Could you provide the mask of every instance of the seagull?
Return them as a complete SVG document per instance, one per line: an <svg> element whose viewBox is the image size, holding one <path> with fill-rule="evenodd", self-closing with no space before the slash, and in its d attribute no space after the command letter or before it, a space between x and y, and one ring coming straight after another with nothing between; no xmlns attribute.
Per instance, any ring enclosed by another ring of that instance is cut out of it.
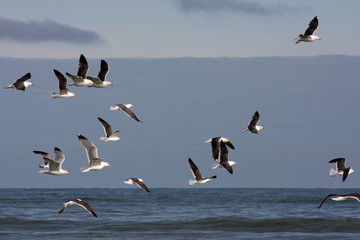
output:
<svg viewBox="0 0 360 240"><path fill-rule="evenodd" d="M195 179L189 179L188 183L190 184L188 185L200 184L205 183L209 181L213 181L211 180L214 179L218 176L215 175L211 177L203 177L200 172L198 168L195 164L191 159L192 158L188 158L188 160L190 167L192 173Z"/></svg>
<svg viewBox="0 0 360 240"><path fill-rule="evenodd" d="M114 85L110 82L106 80L106 77L109 71L109 69L108 65L106 61L102 59L101 62L100 66L100 70L97 77L94 77L88 76L88 80L89 78L94 84L93 83L92 87L100 88L104 88L110 85L112 86Z"/></svg>
<svg viewBox="0 0 360 240"><path fill-rule="evenodd" d="M109 124L104 120L102 118L98 117L98 120L102 123L103 127L106 137L100 137L100 141L101 140L108 142L106 141L117 141L121 139L117 136L120 132L118 131L114 132L113 134L112 129L112 128L110 124Z"/></svg>
<svg viewBox="0 0 360 240"><path fill-rule="evenodd" d="M231 174L233 174L233 170L232 165L237 164L237 163L233 161L229 161L229 154L225 144L221 139L220 144L220 158L219 162L215 163L212 168L214 169L223 167L225 169Z"/></svg>
<svg viewBox="0 0 360 240"><path fill-rule="evenodd" d="M50 154L46 152L34 150L33 153L37 154L41 154L43 158L44 164L45 165L38 165L39 168L49 168L49 161L48 163L47 159L50 159Z"/></svg>
<svg viewBox="0 0 360 240"><path fill-rule="evenodd" d="M295 44L297 44L302 41L307 42L312 42L316 40L322 40L321 38L315 35L313 35L316 30L317 30L318 26L318 19L316 15L309 24L309 26L306 30L304 34L300 34L296 40Z"/></svg>
<svg viewBox="0 0 360 240"><path fill-rule="evenodd" d="M42 173L54 175L61 175L70 174L69 172L63 169L62 170L62 165L65 159L65 157L64 155L58 147L56 147L55 146L54 151L55 156L53 160L46 158L44 159L48 162L49 166L49 169L47 170L42 170L38 172L41 173Z"/></svg>
<svg viewBox="0 0 360 240"><path fill-rule="evenodd" d="M353 172L357 172L350 167L346 167L345 162L346 164L346 159L344 158L337 158L330 161L328 162L331 163L336 163L336 170L331 168L329 174L330 176L334 177L337 175L343 175L342 181L345 181L348 175L352 173Z"/></svg>
<svg viewBox="0 0 360 240"><path fill-rule="evenodd" d="M25 91L26 88L30 86L34 86L34 84L28 81L27 80L31 79L31 75L30 72L26 74L25 75L18 79L13 83L9 85L8 85L4 87L8 89L12 88L12 89Z"/></svg>
<svg viewBox="0 0 360 240"><path fill-rule="evenodd" d="M77 134L78 138L80 141L81 145L85 148L89 164L89 167L83 167L79 170L81 170L81 172L85 172L99 170L106 166L112 167L111 166L109 163L105 162L103 162L101 158L98 157L98 152L96 146L89 140L85 137L80 134Z"/></svg>
<svg viewBox="0 0 360 240"><path fill-rule="evenodd" d="M215 137L207 140L204 142L211 142L212 149L212 153L214 160L219 159L220 147L220 141L223 141L226 145L232 149L236 149L235 148L232 143L228 138L222 137Z"/></svg>
<svg viewBox="0 0 360 240"><path fill-rule="evenodd" d="M249 123L247 127L243 128L241 131L241 133L248 131L250 131L252 133L258 134L259 130L264 129L262 126L257 125L259 121L260 115L259 117L259 113L257 110L252 117L252 119Z"/></svg>
<svg viewBox="0 0 360 240"><path fill-rule="evenodd" d="M143 122L141 121L137 118L137 117L130 109L130 107L135 107L131 104L116 104L111 106L110 105L110 110L122 110L125 114L133 119L138 122Z"/></svg>
<svg viewBox="0 0 360 240"><path fill-rule="evenodd" d="M68 91L68 90L66 86L67 84L67 80L65 76L58 71L59 70L54 69L54 72L57 78L58 78L59 84L59 93L53 93L52 96L53 99L58 98L66 98L76 96L74 93Z"/></svg>
<svg viewBox="0 0 360 240"><path fill-rule="evenodd" d="M89 69L87 60L83 54L81 54L79 60L79 65L78 70L76 76L66 72L66 75L70 77L73 81L73 82L68 85L71 86L73 85L76 86L90 86L94 85L93 81L89 80L91 79L86 79L88 70Z"/></svg>
<svg viewBox="0 0 360 240"><path fill-rule="evenodd" d="M147 192L151 192L150 191L144 183L144 180L140 178L129 178L124 181L125 184L129 184L131 185L136 184L145 191Z"/></svg>
<svg viewBox="0 0 360 240"><path fill-rule="evenodd" d="M70 207L68 206L74 205L74 204L82 207L95 217L97 217L96 213L93 210L88 203L85 202L80 199L72 199L67 202L64 203L62 207L58 213L59 214L63 212L65 208Z"/></svg>
<svg viewBox="0 0 360 240"><path fill-rule="evenodd" d="M354 193L350 194L330 194L323 200L318 208L319 209L320 209L324 202L329 198L330 198L335 201L343 201L347 199L347 198L351 198L355 199L360 202L360 194L358 193Z"/></svg>

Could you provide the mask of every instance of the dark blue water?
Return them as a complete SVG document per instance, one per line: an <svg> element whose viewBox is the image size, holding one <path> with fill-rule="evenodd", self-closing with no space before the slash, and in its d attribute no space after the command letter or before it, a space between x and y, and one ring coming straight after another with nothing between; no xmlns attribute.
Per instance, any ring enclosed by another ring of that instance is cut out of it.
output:
<svg viewBox="0 0 360 240"><path fill-rule="evenodd" d="M360 189L244 189L236 188L226 189L220 188L214 189L194 188L179 189L151 189L152 193L146 193L139 188L123 189L0 189L0 239L155 239L311 239L360 239L360 203L352 199L340 203L329 199L318 211L318 206L324 197L331 193L345 193L360 192ZM97 214L99 218L95 218L79 206L68 207L62 214L57 215L62 203L73 198L80 198L89 203Z"/></svg>

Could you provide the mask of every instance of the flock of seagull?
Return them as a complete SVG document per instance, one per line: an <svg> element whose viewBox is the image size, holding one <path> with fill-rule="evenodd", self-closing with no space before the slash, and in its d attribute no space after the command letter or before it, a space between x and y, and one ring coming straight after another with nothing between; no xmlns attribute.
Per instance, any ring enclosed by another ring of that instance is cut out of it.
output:
<svg viewBox="0 0 360 240"><path fill-rule="evenodd" d="M109 71L109 67L106 61L102 59L100 65L100 70L97 76L86 76L89 68L85 55L81 54L79 60L79 67L76 76L66 72L66 75L73 80L69 85L65 76L54 68L54 73L58 80L59 88L59 92L51 95L53 99L75 97L76 95L68 90L68 86L87 87L103 88L114 85L105 79ZM238 163L229 160L229 152L227 148L236 149L228 138L222 137L213 137L204 142L211 143L212 155L215 162L212 166L212 169L223 168L232 175L233 173L233 166ZM66 170L61 168L66 157L59 148L55 146L54 151L54 157L52 160L49 153L37 150L32 151L36 154L42 155L43 161L43 165L38 165L39 168L44 169L38 172L53 175L60 175L71 174ZM81 172L97 171L107 166L112 166L108 163L103 161L98 155L97 147L88 139L81 134L77 134L80 143L85 150L88 161L88 166L79 168ZM346 180L349 174L356 172L350 167L346 167L346 158L335 158L328 163L336 163L336 169L330 169L329 175L333 177L339 175L343 175L342 181ZM304 34L299 34L295 44L302 42L311 42L322 39L314 34L318 27L318 19L316 15L310 22ZM194 179L189 179L189 185L202 184L211 181L217 177L216 175L209 177L203 177L199 169L189 156L188 161ZM104 130L105 136L99 139L106 142L121 140L118 136L119 131L112 132L112 126L99 116L98 119L102 125ZM32 74L28 73L9 85L5 86L5 88L25 91L27 87L35 85L29 81ZM264 128L258 124L261 115L256 110L247 126L241 130L241 133L248 131L253 134L257 134ZM64 203L58 214L62 213L64 209L72 205L78 205L82 207L95 217L98 217L89 204L79 199L72 199ZM360 202L360 194L356 193L348 194L336 194L332 193L325 197L318 208L320 209L324 202L329 198L335 201L342 201L350 198L354 198ZM129 117L138 122L142 122L129 108L134 106L131 104L116 104L111 106L109 110L121 110ZM125 184L135 184L147 192L150 192L143 179L139 178L129 178L124 181Z"/></svg>

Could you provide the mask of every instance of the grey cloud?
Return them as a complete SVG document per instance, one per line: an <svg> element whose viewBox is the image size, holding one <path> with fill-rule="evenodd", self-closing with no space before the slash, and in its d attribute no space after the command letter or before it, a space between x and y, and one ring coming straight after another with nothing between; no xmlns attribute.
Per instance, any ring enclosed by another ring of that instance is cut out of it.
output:
<svg viewBox="0 0 360 240"><path fill-rule="evenodd" d="M292 7L287 5L279 4L267 5L257 2L253 1L235 0L173 0L178 4L180 9L185 12L188 13L199 11L206 12L214 12L227 11L237 13L241 13L259 15L273 15L289 13L294 13L302 11L307 11L310 9L306 7Z"/></svg>
<svg viewBox="0 0 360 240"><path fill-rule="evenodd" d="M62 24L46 18L42 20L37 21L33 20L24 21L12 20L0 17L0 39L6 39L19 41L24 42L40 42L53 41L75 43L94 43L102 41L100 35L96 32L85 30L75 27Z"/></svg>

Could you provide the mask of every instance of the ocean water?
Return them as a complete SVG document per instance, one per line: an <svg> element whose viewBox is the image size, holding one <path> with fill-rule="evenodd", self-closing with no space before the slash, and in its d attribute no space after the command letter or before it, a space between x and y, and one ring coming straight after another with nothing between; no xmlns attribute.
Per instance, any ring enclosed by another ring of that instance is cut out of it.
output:
<svg viewBox="0 0 360 240"><path fill-rule="evenodd" d="M360 192L360 189L314 189L240 188L195 188L159 188L151 189L151 193L147 193L139 188L113 189L108 188L100 189L0 189L0 239L159 239L360 239L360 203L352 198L342 202L336 202L328 199L319 211L318 207L323 198L330 193L347 193ZM99 218L95 218L79 206L69 206L62 214L57 215L62 203L73 198L80 198L91 205Z"/></svg>

